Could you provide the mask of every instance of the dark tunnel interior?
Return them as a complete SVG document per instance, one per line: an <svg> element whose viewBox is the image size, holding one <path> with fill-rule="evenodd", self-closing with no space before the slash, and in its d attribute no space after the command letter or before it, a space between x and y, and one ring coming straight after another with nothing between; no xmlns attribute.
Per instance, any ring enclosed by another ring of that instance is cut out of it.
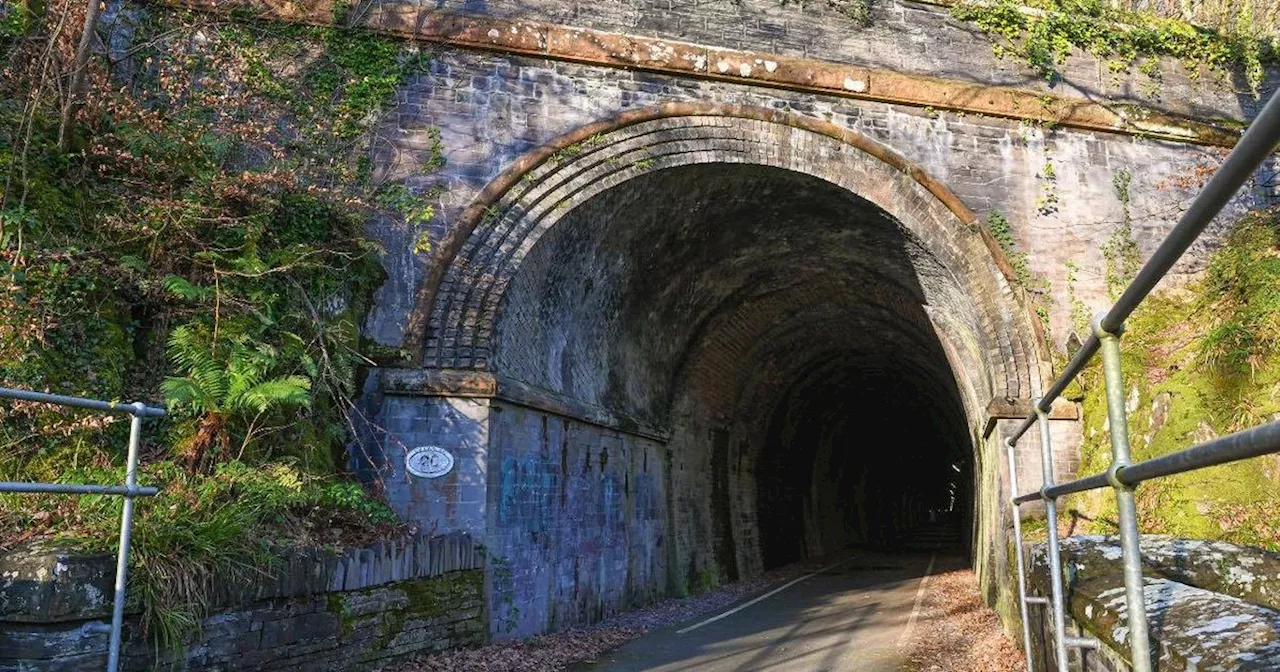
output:
<svg viewBox="0 0 1280 672"><path fill-rule="evenodd" d="M496 334L498 369L525 383L670 431L673 521L731 577L738 575L742 543L755 543L758 570L861 543L892 543L933 509L963 527L971 516L973 437L958 381L973 372L954 371L940 336L940 325L974 325L974 309L955 277L922 240L878 206L850 191L812 176L772 167L721 163L665 168L627 180L574 207L533 247L511 283Z"/></svg>
<svg viewBox="0 0 1280 672"><path fill-rule="evenodd" d="M879 368L883 364L858 357L835 358L804 372L784 394L771 416L766 441L757 466L759 522L764 566L768 569L805 558L805 533L823 536L826 549L862 544L891 548L900 544L912 529L930 520L955 524L968 518L971 447L967 444L964 418L959 407L943 407L938 401L955 392L921 388L939 384L915 379L906 371Z"/></svg>

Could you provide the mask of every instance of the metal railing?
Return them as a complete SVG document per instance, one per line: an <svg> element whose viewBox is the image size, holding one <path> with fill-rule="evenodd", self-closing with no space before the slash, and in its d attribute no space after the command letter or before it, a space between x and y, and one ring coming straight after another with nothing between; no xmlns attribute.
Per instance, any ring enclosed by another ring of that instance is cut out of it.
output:
<svg viewBox="0 0 1280 672"><path fill-rule="evenodd" d="M87 409L109 413L123 413L131 416L131 422L124 485L94 485L14 482L0 482L0 493L70 494L81 495L111 495L124 497L118 547L107 665L107 672L115 672L119 669L123 622L126 597L129 549L132 533L135 497L155 496L158 492L158 488L137 486L137 467L143 417L164 417L165 411L159 408L149 407L139 402L128 404L4 388L0 388L0 398Z"/></svg>
<svg viewBox="0 0 1280 672"><path fill-rule="evenodd" d="M1109 310L1095 318L1090 336L1007 442L1017 573L1024 645L1029 672L1034 672L1028 611L1030 604L1051 608L1056 665L1059 672L1067 672L1068 648L1093 648L1099 644L1095 639L1066 636L1060 544L1056 521L1057 498L1069 494L1111 486L1116 492L1132 667L1135 672L1152 672L1152 662L1145 601L1134 488L1144 481L1280 451L1280 422L1273 422L1136 464L1131 462L1119 343L1125 322L1207 226L1270 155L1280 140L1280 92L1273 96L1162 243ZM1047 419L1051 405L1099 351L1102 359L1113 461L1108 471L1062 484L1054 484L1051 443ZM1046 503L1050 597L1027 595L1019 505L1038 500ZM1018 439L1039 422L1043 484L1039 492L1018 494L1015 450Z"/></svg>

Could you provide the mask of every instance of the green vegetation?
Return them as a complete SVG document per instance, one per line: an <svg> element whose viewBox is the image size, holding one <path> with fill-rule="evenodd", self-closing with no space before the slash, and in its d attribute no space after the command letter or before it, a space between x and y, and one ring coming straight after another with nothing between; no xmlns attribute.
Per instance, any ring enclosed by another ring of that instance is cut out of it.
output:
<svg viewBox="0 0 1280 672"><path fill-rule="evenodd" d="M718 587L722 582L718 566L711 564L703 567L698 573L696 584L694 587L695 592L702 593L712 590Z"/></svg>
<svg viewBox="0 0 1280 672"><path fill-rule="evenodd" d="M868 27L871 23L871 12L873 8L873 0L827 0L828 6L850 20L857 27Z"/></svg>
<svg viewBox="0 0 1280 672"><path fill-rule="evenodd" d="M1034 310L1043 322L1047 323L1052 300L1049 283L1044 277L1031 271L1027 254L1018 249L1011 225L1007 218L997 210L989 212L985 221L986 228L1003 252L1013 269L1016 283L1026 292Z"/></svg>
<svg viewBox="0 0 1280 672"><path fill-rule="evenodd" d="M0 54L6 53L18 39L26 33L31 17L31 12L25 0L0 0Z"/></svg>
<svg viewBox="0 0 1280 672"><path fill-rule="evenodd" d="M146 423L140 480L164 491L138 503L130 592L160 646L179 646L199 626L215 582L246 580L270 567L281 545L357 544L399 530L395 516L371 494L345 477L346 446L354 431L362 351L358 332L380 278L379 249L362 235L369 213L380 207L400 214L404 225L422 232L433 215L430 204L405 190L371 185L368 132L401 79L421 69L425 56L394 41L348 30L308 28L138 8L145 16L128 59L107 72L106 62L93 62L90 93L66 153L56 146L61 97L49 74L68 70L72 5L56 1L39 6L0 0L0 58L9 66L0 82L0 385L68 394L166 404L170 417ZM32 404L0 404L0 480L120 483L128 424L123 418L70 412ZM111 497L0 496L0 545L47 538L89 549L114 549L121 502ZM426 170L440 166L439 151Z"/></svg>
<svg viewBox="0 0 1280 672"><path fill-rule="evenodd" d="M1196 442L1266 422L1280 416L1280 225L1280 213L1257 212L1239 222L1211 261L1204 278L1185 289L1159 292L1143 305L1127 325L1123 348L1126 385L1136 390L1130 398L1130 435L1135 459L1146 459L1184 448ZM1280 551L1280 459L1271 456L1154 481L1137 489L1143 531L1199 538L1222 539ZM1097 365L1082 376L1085 442L1082 452L1082 474L1103 471L1110 462L1104 391ZM1104 490L1070 497L1068 504L1076 531L1113 534L1116 520L1114 497Z"/></svg>
<svg viewBox="0 0 1280 672"><path fill-rule="evenodd" d="M1122 208L1122 220L1120 225L1102 244L1101 249L1106 265L1106 279L1109 295L1112 301L1118 299L1121 293L1137 273L1141 266L1140 250L1133 236L1129 189L1132 176L1128 170L1121 170L1113 176L1113 187Z"/></svg>
<svg viewBox="0 0 1280 672"><path fill-rule="evenodd" d="M1255 24L1242 6L1237 22L1216 24L1216 29L1198 27L1182 20L1128 10L1104 0L998 0L991 2L964 0L952 8L952 15L958 19L971 22L1000 41L992 46L998 57L1013 56L1021 58L1046 78L1052 80L1059 77L1059 65L1076 48L1106 62L1111 72L1121 72L1136 66L1157 85L1159 77L1158 60L1163 57L1177 59L1195 73L1206 67L1223 71L1241 69L1256 91L1262 81L1264 66L1276 63L1277 57L1273 26Z"/></svg>

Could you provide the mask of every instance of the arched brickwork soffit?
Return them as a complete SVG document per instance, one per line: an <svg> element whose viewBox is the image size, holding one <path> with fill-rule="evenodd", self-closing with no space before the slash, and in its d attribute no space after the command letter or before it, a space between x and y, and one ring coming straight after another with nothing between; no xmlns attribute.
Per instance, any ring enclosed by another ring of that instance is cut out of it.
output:
<svg viewBox="0 0 1280 672"><path fill-rule="evenodd" d="M996 388L1008 396L1029 397L1038 391L1041 365L1049 360L1043 329L1014 290L1014 272L1004 253L966 205L950 189L901 155L855 131L821 120L759 107L692 103L675 103L623 112L569 132L522 156L488 184L465 210L450 235L436 247L436 256L418 293L406 327L406 344L420 364L429 367L487 368L489 338L504 288L521 260L539 237L576 204L643 173L681 165L715 163L746 163L767 165L809 174L847 188L904 220L923 228L923 239L939 238L938 255L952 269L977 279L1005 307L987 321L988 328L1004 332L991 351L993 365L1009 370L996 372ZM848 175L859 169L828 160L832 153L876 173L876 179ZM447 325L457 326L461 332L443 337Z"/></svg>

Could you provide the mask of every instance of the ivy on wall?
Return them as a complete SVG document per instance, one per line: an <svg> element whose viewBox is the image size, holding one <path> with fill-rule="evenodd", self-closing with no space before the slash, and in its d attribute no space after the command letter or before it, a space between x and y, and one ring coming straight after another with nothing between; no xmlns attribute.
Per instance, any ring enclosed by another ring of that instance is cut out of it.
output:
<svg viewBox="0 0 1280 672"><path fill-rule="evenodd" d="M1104 0L999 0L988 2L964 0L951 9L952 17L971 23L998 40L993 49L997 57L1019 57L1048 80L1060 78L1059 65L1075 50L1085 52L1105 62L1114 73L1136 67L1154 81L1159 79L1159 58L1179 59L1190 71L1199 72L1206 68L1227 72L1240 70L1256 92L1264 76L1264 67L1278 62L1275 36L1246 24L1234 26L1232 30L1217 30L1198 27L1180 20L1126 10Z"/></svg>
<svg viewBox="0 0 1280 672"><path fill-rule="evenodd" d="M1028 255L1018 248L1011 223L1001 212L994 210L989 212L985 221L986 228L1003 252L1013 269L1016 284L1026 292L1032 308L1043 323L1047 326L1050 311L1053 301L1048 280L1042 275L1031 270Z"/></svg>

